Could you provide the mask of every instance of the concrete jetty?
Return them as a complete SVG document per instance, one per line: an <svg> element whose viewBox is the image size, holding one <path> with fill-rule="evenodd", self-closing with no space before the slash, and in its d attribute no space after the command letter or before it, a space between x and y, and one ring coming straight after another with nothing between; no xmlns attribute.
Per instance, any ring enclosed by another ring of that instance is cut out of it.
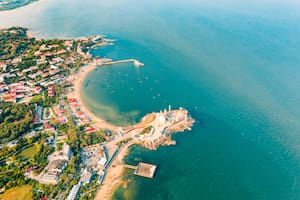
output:
<svg viewBox="0 0 300 200"><path fill-rule="evenodd" d="M130 169L136 170L137 168L137 166L130 165L126 164L123 164L123 167Z"/></svg>
<svg viewBox="0 0 300 200"><path fill-rule="evenodd" d="M135 59L131 59L121 60L114 61L110 59L99 59L96 61L96 65L102 66L105 65L110 65L124 63L128 63L133 62L134 65L138 67L140 66L144 66L144 64Z"/></svg>

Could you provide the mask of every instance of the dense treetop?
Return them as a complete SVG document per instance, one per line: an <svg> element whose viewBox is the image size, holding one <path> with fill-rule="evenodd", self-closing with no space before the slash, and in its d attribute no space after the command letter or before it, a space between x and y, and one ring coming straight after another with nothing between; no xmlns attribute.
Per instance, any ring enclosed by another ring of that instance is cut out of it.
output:
<svg viewBox="0 0 300 200"><path fill-rule="evenodd" d="M31 129L33 124L34 110L34 105L16 104L5 103L1 103L0 106L0 143L11 140L25 133Z"/></svg>

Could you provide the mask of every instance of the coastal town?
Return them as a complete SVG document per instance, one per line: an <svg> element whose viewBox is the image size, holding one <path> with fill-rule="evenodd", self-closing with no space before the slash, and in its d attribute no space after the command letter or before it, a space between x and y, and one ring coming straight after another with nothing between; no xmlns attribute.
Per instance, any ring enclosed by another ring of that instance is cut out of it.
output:
<svg viewBox="0 0 300 200"><path fill-rule="evenodd" d="M171 106L160 111L147 114L139 123L126 127L115 126L100 118L90 111L84 104L80 96L80 89L85 77L97 67L103 67L125 62L129 62L139 67L145 65L132 57L126 60L114 61L108 58L93 57L90 53L91 49L103 46L113 42L100 35L71 39L35 39L27 29L19 27L14 27L0 30L0 171L0 197L10 191L26 187L32 199L110 199L113 192L122 180L122 175L124 168L133 169L135 175L150 178L155 176L156 164L141 162L134 166L124 164L124 158L132 145L139 145L152 151L163 145L176 145L176 141L172 140L172 133L190 130L194 122L186 109L180 108L172 110Z"/></svg>

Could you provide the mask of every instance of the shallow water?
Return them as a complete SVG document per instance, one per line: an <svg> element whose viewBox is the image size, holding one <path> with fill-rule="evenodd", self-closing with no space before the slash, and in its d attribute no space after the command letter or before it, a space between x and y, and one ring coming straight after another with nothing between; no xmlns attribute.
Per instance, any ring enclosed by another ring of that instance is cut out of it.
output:
<svg viewBox="0 0 300 200"><path fill-rule="evenodd" d="M125 64L97 69L86 78L82 92L86 103L93 112L116 124L128 124L136 122L147 113L165 108L170 104L176 108L182 106L188 109L193 117L198 121L191 132L179 133L174 136L178 144L173 147L163 147L156 151L150 151L135 146L126 160L134 165L140 160L158 165L157 175L151 180L130 176L134 181L129 183L126 189L118 191L116 199L269 199L300 199L299 166L300 144L300 92L300 23L300 5L296 2L273 1L255 2L218 1L211 3L204 1L166 1L162 3L157 1L145 2L131 0L97 1L45 0L10 12L0 13L0 26L7 26L12 24L29 26L35 34L45 37L74 37L93 34L106 33L109 37L118 39L115 45L95 50L92 54L118 59L135 58L146 64L138 69L131 64Z"/></svg>

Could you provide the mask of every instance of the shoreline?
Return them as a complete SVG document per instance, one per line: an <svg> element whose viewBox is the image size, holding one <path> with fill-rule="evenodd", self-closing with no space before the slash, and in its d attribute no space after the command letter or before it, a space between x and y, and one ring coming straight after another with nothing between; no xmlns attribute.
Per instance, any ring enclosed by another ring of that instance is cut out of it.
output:
<svg viewBox="0 0 300 200"><path fill-rule="evenodd" d="M115 192L122 183L122 179L124 172L124 168L122 165L118 165L116 160L114 160L111 164L112 166L107 170L106 175L106 176L103 182L99 187L94 197L94 200L111 200Z"/></svg>
<svg viewBox="0 0 300 200"><path fill-rule="evenodd" d="M32 32L28 29L26 31L26 36L29 38L33 38L34 37Z"/></svg>
<svg viewBox="0 0 300 200"><path fill-rule="evenodd" d="M70 80L72 80L73 86L72 85L73 91L67 94L68 98L74 98L76 99L81 111L87 116L91 119L92 123L96 128L103 129L107 129L115 131L117 131L118 127L109 123L103 119L97 116L91 111L88 108L84 103L83 99L81 95L81 88L85 78L97 67L99 67L92 62L87 65L80 68L77 73L74 74L69 77Z"/></svg>
<svg viewBox="0 0 300 200"><path fill-rule="evenodd" d="M130 152L130 148L135 145L141 144L137 141L133 140L122 147L120 149L117 156L112 162L106 173L106 176L103 183L100 185L98 190L95 195L94 200L111 200L117 189L121 186L124 181L122 180L125 169L123 165L121 164L124 164L124 159Z"/></svg>
<svg viewBox="0 0 300 200"><path fill-rule="evenodd" d="M117 158L113 159L111 165L106 172L106 176L103 183L99 187L94 198L96 200L110 200L117 189L122 183L122 179L124 172L124 168L121 164L130 151L130 147L140 143L137 141L132 141L121 147L117 155ZM81 111L92 120L92 124L97 128L102 129L108 129L112 130L116 132L119 127L116 126L107 122L102 118L97 116L93 113L88 108L84 103L82 98L81 91L85 78L94 70L99 66L93 62L81 67L78 72L70 76L69 79L72 80L73 86L72 85L73 91L67 94L68 98L76 98ZM114 148L118 145L114 143L115 147Z"/></svg>
<svg viewBox="0 0 300 200"><path fill-rule="evenodd" d="M117 132L118 127L111 124L107 122L103 119L97 116L89 110L87 106L85 105L81 95L81 91L85 78L94 70L98 67L95 63L89 63L89 64L80 68L77 73L74 74L69 77L70 80L73 80L73 91L67 94L68 98L76 98L81 111L83 112L91 119L94 126L100 129L106 128ZM123 172L124 174L124 169L122 165L119 165L120 159L120 155L118 152L118 159L114 159L107 171L106 176L103 183L100 185L98 190L95 195L94 199L105 200L110 200L116 190L122 182ZM129 147L131 146L126 145L119 151L123 151L125 147L126 149L123 155L122 161L129 152Z"/></svg>

